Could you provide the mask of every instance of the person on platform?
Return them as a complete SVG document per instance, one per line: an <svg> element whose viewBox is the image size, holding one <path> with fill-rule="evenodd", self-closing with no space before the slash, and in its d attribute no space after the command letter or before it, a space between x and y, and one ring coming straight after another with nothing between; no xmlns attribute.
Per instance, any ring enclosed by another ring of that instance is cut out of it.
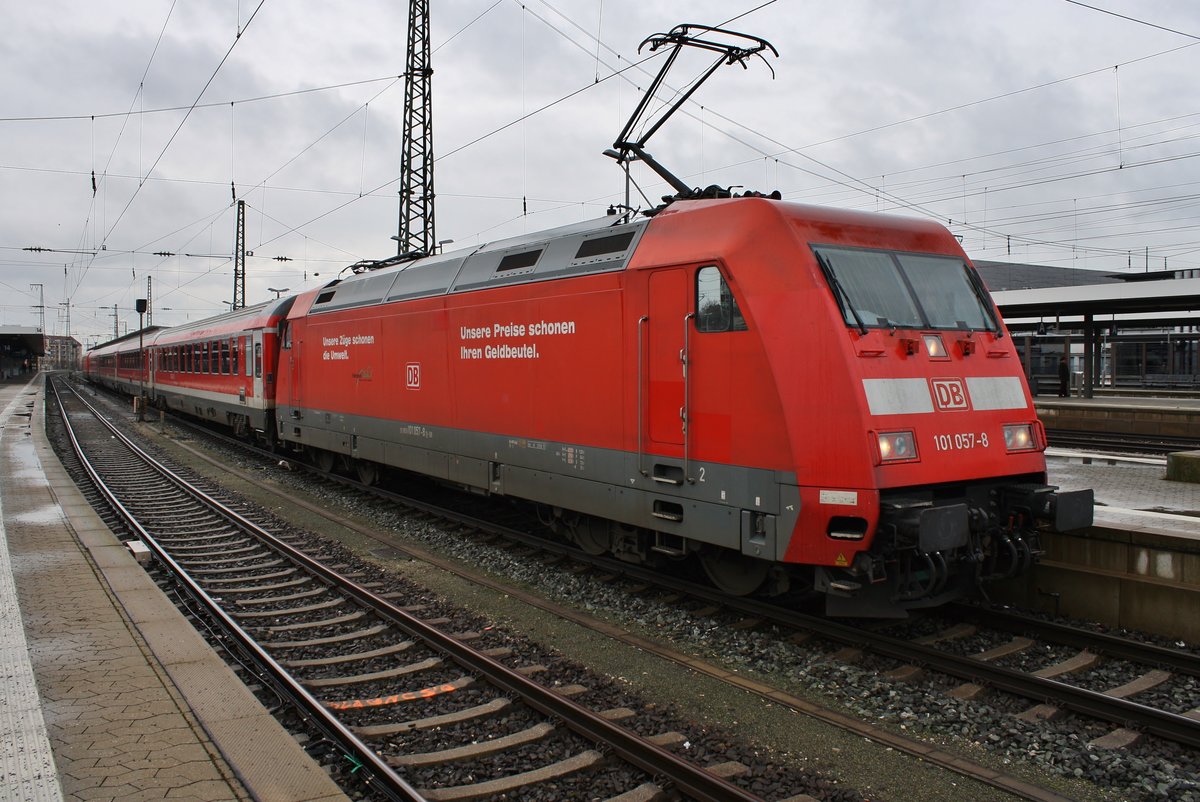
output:
<svg viewBox="0 0 1200 802"><path fill-rule="evenodd" d="M1060 360L1058 368L1059 388L1058 397L1069 397L1069 383L1070 373L1067 360L1064 355Z"/></svg>

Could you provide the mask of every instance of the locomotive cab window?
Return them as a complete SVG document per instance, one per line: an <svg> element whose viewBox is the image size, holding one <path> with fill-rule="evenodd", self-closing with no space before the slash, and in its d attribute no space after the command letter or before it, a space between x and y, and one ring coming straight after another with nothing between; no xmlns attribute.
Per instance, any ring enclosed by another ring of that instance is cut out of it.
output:
<svg viewBox="0 0 1200 802"><path fill-rule="evenodd" d="M897 328L987 330L998 331L999 327L981 281L961 259L953 257L872 250L814 246L813 251L848 325L860 328Z"/></svg>
<svg viewBox="0 0 1200 802"><path fill-rule="evenodd" d="M729 286L716 266L706 266L699 269L696 274L696 327L699 332L709 333L747 330L747 325Z"/></svg>

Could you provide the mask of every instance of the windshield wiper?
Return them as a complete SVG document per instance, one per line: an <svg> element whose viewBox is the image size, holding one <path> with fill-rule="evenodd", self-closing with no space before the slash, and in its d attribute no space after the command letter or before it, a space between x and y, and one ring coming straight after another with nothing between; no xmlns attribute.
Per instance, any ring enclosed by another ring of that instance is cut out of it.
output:
<svg viewBox="0 0 1200 802"><path fill-rule="evenodd" d="M976 271L964 263L963 266L969 281L975 292L977 300L984 312L991 321L997 339L1004 337L1002 328L994 310L994 306L989 302L990 294Z"/></svg>
<svg viewBox="0 0 1200 802"><path fill-rule="evenodd" d="M848 294L830 265L818 250L813 252L824 275L829 284L844 305L844 308L849 310L859 328L861 335L865 336L868 332L865 324L855 308Z"/></svg>

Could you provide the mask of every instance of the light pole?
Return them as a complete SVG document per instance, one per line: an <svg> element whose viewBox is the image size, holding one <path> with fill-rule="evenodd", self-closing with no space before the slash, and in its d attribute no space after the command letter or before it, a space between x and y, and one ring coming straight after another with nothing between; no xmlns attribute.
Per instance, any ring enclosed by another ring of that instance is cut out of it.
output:
<svg viewBox="0 0 1200 802"><path fill-rule="evenodd" d="M145 387L145 379L148 363L144 349L144 328L143 324L144 316L148 306L147 299L136 299L135 306L139 316L139 346L140 368L140 394L137 406L137 421L144 421L145 417L146 396Z"/></svg>

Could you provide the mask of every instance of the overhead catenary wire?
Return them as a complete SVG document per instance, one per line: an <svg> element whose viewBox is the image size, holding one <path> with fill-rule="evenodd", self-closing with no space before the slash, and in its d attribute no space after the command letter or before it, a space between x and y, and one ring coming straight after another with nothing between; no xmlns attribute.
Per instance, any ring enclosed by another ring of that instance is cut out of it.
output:
<svg viewBox="0 0 1200 802"><path fill-rule="evenodd" d="M1167 32L1190 38L1196 40L1200 40L1200 35L1197 35L1164 26L1141 19L1098 7L1076 0L1065 0L1065 2L1101 13Z"/></svg>
<svg viewBox="0 0 1200 802"><path fill-rule="evenodd" d="M761 136L769 142L783 146L784 150L774 153L754 145L743 138L714 126L715 130L766 158L773 158L791 168L837 184L870 197L878 197L879 190L867 182L839 170L810 155L799 151L913 122L1034 91L1105 72L1110 68L1106 66L1039 83L1032 86L1006 92L838 136L796 148L786 146L750 126L716 112L714 116L750 134ZM896 196L893 192L883 192L899 208L904 208L919 212L935 219L946 219L944 215L928 207L929 203L920 203ZM1171 48L1121 62L1121 65L1129 65L1172 54L1194 46L1194 43ZM818 165L825 173L817 172L785 161L779 157L789 153L795 154ZM564 19L570 19L546 0L540 1ZM998 236L1010 236L1005 232L994 232L990 229L979 233L993 233ZM551 28L574 44L576 43L551 24ZM571 23L587 37L591 34L577 24ZM686 109L682 112L696 119L696 114Z"/></svg>
<svg viewBox="0 0 1200 802"><path fill-rule="evenodd" d="M599 50L600 45L598 41L598 44L596 44L596 48ZM493 7L497 5L498 4L492 4L488 10ZM847 136L856 136L856 134L847 134ZM562 35L562 31L558 31L560 35ZM753 9L749 11L755 11L755 8L751 8ZM1042 86L1047 84L1039 84L1039 86ZM561 13L556 10L556 13ZM468 145L471 144L475 144L473 143L468 143ZM988 100L991 100L991 98L988 98ZM761 7L763 6L759 6L757 7ZM943 113L945 109L943 109ZM486 13L486 12L487 11L483 12ZM478 19L478 17L475 18ZM471 21L474 22L474 20ZM478 142L478 140L475 141ZM455 37L450 37L453 38ZM600 37L595 37L598 38ZM954 107L957 108L959 107Z"/></svg>
<svg viewBox="0 0 1200 802"><path fill-rule="evenodd" d="M153 172L180 132L198 103L240 41L242 36L267 0L260 1L241 28L198 94L192 105L185 114L144 175L149 175ZM140 182L113 223L109 226L101 240L101 246L105 245L108 239L119 225L137 197L144 182ZM87 265L85 265L77 282L77 288L87 274Z"/></svg>
<svg viewBox="0 0 1200 802"><path fill-rule="evenodd" d="M288 92L275 93L268 95L261 95L241 100L229 101L222 101L204 104L196 102L188 106L171 107L162 109L149 110L144 113L158 112L174 110L186 109L189 113L197 108L214 107L229 103L232 109L235 103L244 102L257 102L265 100L281 98L304 94L310 94L314 92L332 89L339 89L348 87L357 86L382 80L387 80L390 84L374 96L376 98L399 80L399 77L393 76L389 76L385 78L347 82L321 87L316 87ZM460 28L456 33L438 47L442 47L465 30L473 25L486 15L493 8L499 4L500 0L496 0L491 7L478 15L468 23ZM254 190L262 186L265 193L265 182L269 180L280 171L314 145L315 142L309 145L270 174L259 185L255 185ZM237 37L240 38L256 15L263 4L264 3L260 2L244 25L239 24ZM143 175L139 169L139 175L137 179L139 183L138 189L147 181L151 179L150 173L153 172L153 164L150 170ZM70 119L75 115L64 115L59 117L47 118L37 118L33 117L23 118L11 118L15 119ZM76 285L77 288L82 284L83 278L82 273ZM326 132L325 136L342 124L340 122L338 125ZM232 50L232 45L226 53L225 59ZM136 249L132 249L127 253L137 253ZM213 75L221 68L219 64ZM211 76L208 83L211 84L212 78ZM233 161L233 157L231 153L231 165ZM206 182L193 182L196 183L208 183ZM204 90L199 94L203 95ZM365 109L367 104L363 104ZM5 121L0 118L0 122ZM182 127L182 121L179 126ZM176 131L178 134L179 127ZM107 229L111 232L111 228ZM84 271L86 274L86 266ZM223 58L222 63L225 63ZM160 152L160 159L162 154ZM316 141L324 137L323 136Z"/></svg>
<svg viewBox="0 0 1200 802"><path fill-rule="evenodd" d="M983 182L985 173L990 175L1001 174L1010 176L1013 190L1019 189L1022 185L1019 181L1012 179L1015 169L1004 167L990 168L986 170L975 169L975 165L964 163L965 170L956 171L960 185L955 195L961 200L964 196L968 199L974 199L978 197L987 197L987 202L990 209L987 220L982 222L986 223L987 230L992 230L1004 227L1006 216L1001 210L1007 206L1002 200L1005 190L1002 185L1006 182L995 182L990 178L986 178L986 184L981 183L977 184L976 179ZM881 195L875 191L880 181L872 179L863 179L870 190L849 180L843 180L841 184L830 181L829 185L830 197L836 202L842 205L853 206L868 202L875 203L877 197L884 200L884 205L894 204L898 208L904 208L893 200L886 198L886 193L891 192L904 197L907 193L905 186L900 180L893 181L891 171L889 171L889 177L883 189L885 194ZM596 36L592 37L592 42L588 42L580 49L588 54L588 79L594 83L594 76L599 73L599 62L603 52L609 52L597 40L601 39L602 25L596 24L595 30ZM930 207L935 207L939 199L947 193L938 191L937 183L945 179L939 176L928 177L915 174L913 177L924 181L925 192L919 196L909 199ZM322 196L330 197L349 196L334 185L330 187L320 187L306 188L302 186L282 187L269 186L270 191L291 192L305 192L312 193L315 198ZM1062 173L1057 182L1049 181L1049 173L1044 177L1045 183L1033 186L1063 186L1070 181L1087 179L1086 171L1074 171L1064 168L1057 171ZM796 167L790 164L781 164L779 160L770 156L771 148L766 148L767 155L760 155L753 160L757 161L760 157L767 164L775 164L777 173L781 166L786 180L795 176L789 172ZM837 174L826 174L823 168L804 162L799 162L798 167L812 168L808 174L820 181L828 181ZM357 194L366 197L387 197L390 193L383 192L374 195L366 187L363 175L364 171L360 169L360 180ZM707 119L710 112L715 112L711 105L706 103L704 113L704 132L714 130L721 134L720 128L712 123L712 119ZM1083 236L1086 230L1085 221L1090 212L1086 212L1084 204L1081 199L1079 211L1079 225L1080 235ZM148 182L162 180L175 181L176 177L170 176L161 179L157 174L153 176L147 175L141 176L141 180ZM442 197L462 197L482 195L487 193L460 192L462 193L442 193ZM1039 230L1048 228L1056 213L1053 208L1047 207L1047 222L1040 226ZM1119 120L1117 131L1119 136L1128 135L1131 129L1120 122L1130 122ZM908 172L923 168L910 168L902 163L896 173ZM823 159L833 166L844 166L835 158ZM1047 166L1053 165L1056 157L1047 155L1044 160ZM806 179L802 179L798 191L808 192ZM496 0L482 13L486 13L500 4L500 0ZM549 205L556 205L556 199L549 198L539 203L539 207L543 202ZM272 198L273 211L279 212L283 207L275 203L274 198ZM264 194L258 206L265 207L265 195L266 189L265 184L263 188ZM971 215L973 220L980 222L975 215L976 207L971 206ZM280 217L301 217L290 212L285 214L279 214ZM372 120L371 138L375 139L375 121ZM241 163L240 170L244 173L247 168L248 161ZM520 194L529 197L531 204L534 199L527 190ZM1138 213L1139 206L1131 206L1130 213ZM1027 169L1039 169L1036 164L1028 164ZM594 24L595 18L587 20L588 28ZM239 183L239 194L244 194L243 185ZM971 156L960 160L964 162L978 157ZM1074 158L1082 159L1087 158L1086 154L1081 154ZM866 200L865 192L871 191L870 200ZM276 232L268 230L266 235L273 237ZM1149 162L1148 167L1157 168L1158 164ZM364 116L364 127L366 120L366 110L360 109ZM1059 165L1066 164L1067 157L1063 157ZM966 175L965 186L965 193L962 179L962 175ZM844 193L840 200L833 193ZM787 162L796 162L797 160L784 157ZM714 169L711 163L704 165L710 170ZM1085 194L1072 192L1071 195L1078 195L1082 198ZM205 182L196 180L195 185L199 186ZM291 184L301 184L305 182L290 181ZM260 221L268 219L265 215L260 216ZM1103 158L1098 151L1095 158ZM493 197L503 197L502 193L498 193ZM581 205L590 201L581 201L576 205ZM555 192L537 194L548 195L553 195ZM931 208L931 212L938 212L937 208ZM943 213L935 215L940 218L944 217ZM242 116L238 115L240 128ZM954 216L957 220L960 214L956 212ZM273 222L282 223L272 217ZM853 173L853 167L846 172ZM109 244L113 243L113 239L108 239ZM302 231L302 233L313 233L310 231ZM201 108L209 104L205 104L196 108ZM147 115L153 110L146 110ZM1076 172L1080 174L1077 176L1072 174ZM913 186L923 186L918 183ZM1031 214L1037 210L1031 209ZM298 229L292 228L293 233ZM445 45L449 40L438 47ZM573 37L578 41L579 37ZM1105 71L1110 67L1106 66ZM156 235L156 231L151 233ZM856 200L855 195L859 196ZM1119 212L1113 214L1119 215ZM569 206L570 202L565 205Z"/></svg>

